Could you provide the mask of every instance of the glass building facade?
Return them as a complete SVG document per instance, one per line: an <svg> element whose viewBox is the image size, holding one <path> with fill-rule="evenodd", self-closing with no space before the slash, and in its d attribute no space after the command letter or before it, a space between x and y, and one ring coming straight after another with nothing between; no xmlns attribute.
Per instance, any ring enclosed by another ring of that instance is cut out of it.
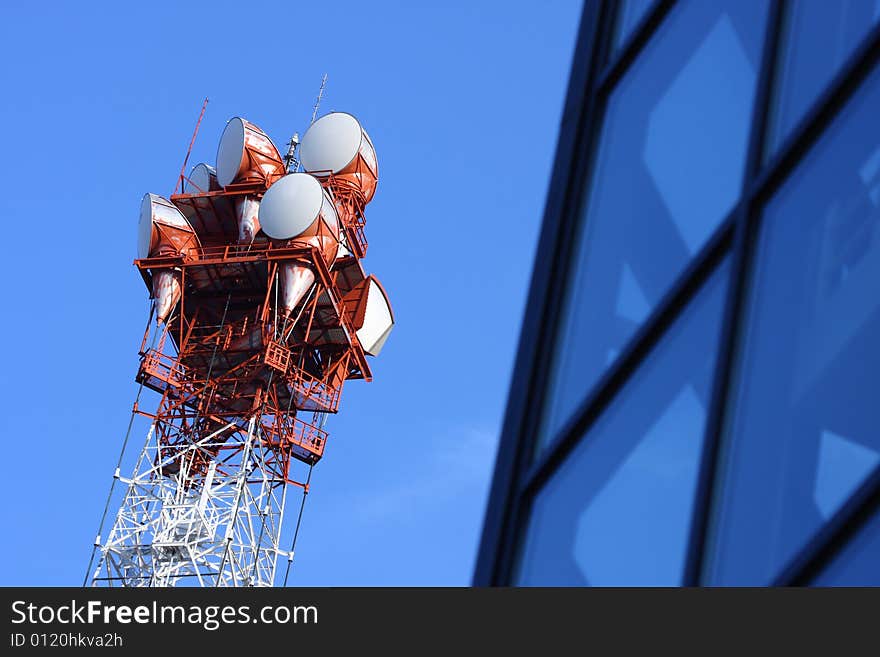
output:
<svg viewBox="0 0 880 657"><path fill-rule="evenodd" d="M880 28L880 0L592 0L585 3L474 581L478 585L880 585Z"/></svg>

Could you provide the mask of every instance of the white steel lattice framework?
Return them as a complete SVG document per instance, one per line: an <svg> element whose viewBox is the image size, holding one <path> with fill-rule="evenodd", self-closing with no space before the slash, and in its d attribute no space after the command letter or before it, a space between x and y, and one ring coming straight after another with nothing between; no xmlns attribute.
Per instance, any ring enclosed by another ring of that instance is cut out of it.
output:
<svg viewBox="0 0 880 657"><path fill-rule="evenodd" d="M286 481L273 472L274 451L266 448L255 419L251 419L244 428L230 424L188 444L171 455L161 446L154 424L150 429L131 478L118 478L127 488L112 528L101 548L101 556L93 577L93 585L148 586L194 585L199 586L271 586L275 579L277 556L289 554L279 544L287 490ZM192 462L205 458L208 464L205 473L193 476ZM181 466L173 473L165 472L178 458ZM224 455L216 459L210 456L218 452Z"/></svg>

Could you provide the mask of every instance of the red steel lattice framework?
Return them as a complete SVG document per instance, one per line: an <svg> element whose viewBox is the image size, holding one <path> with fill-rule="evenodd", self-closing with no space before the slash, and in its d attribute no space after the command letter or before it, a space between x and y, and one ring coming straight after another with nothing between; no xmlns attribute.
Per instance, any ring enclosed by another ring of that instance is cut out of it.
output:
<svg viewBox="0 0 880 657"><path fill-rule="evenodd" d="M91 584L173 585L182 577L196 578L202 585L272 585L279 548L277 540L287 487L293 484L308 493L309 479L295 476L293 466L298 460L310 468L324 456L328 436L323 427L327 414L337 413L345 380L372 378L356 322L367 278L360 261L366 253L364 195L343 176L325 175L319 182L332 193L347 253L327 265L318 248L301 243L277 243L261 233L250 243L238 243L237 201L245 196L259 201L274 181L272 177L228 185L220 190L173 194L170 199L192 226L200 241L197 249L136 259L134 263L151 291L155 276L171 271L180 283L180 300L164 323L149 321L141 345L137 382L161 395L154 412L135 404L134 412L148 418L152 426L139 473L123 480L118 469L115 476L129 487L108 540L95 539L101 556ZM311 269L315 281L291 313L279 312L279 268L293 262ZM233 539L248 499L258 521L247 519L249 539ZM222 481L232 482L226 510L209 499ZM250 541L252 554L240 545L238 554L231 545ZM165 486L163 493L142 492L149 486ZM147 528L147 515L163 516ZM274 542L261 538L266 532L275 533Z"/></svg>

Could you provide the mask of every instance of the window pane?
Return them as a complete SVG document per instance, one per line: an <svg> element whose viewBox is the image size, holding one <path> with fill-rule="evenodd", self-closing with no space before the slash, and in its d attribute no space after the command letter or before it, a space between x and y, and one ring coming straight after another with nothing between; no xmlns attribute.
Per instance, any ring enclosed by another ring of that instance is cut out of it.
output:
<svg viewBox="0 0 880 657"><path fill-rule="evenodd" d="M880 72L875 72L766 210L759 242L733 394L728 410L722 487L716 510L715 548L709 575L711 584L766 585L841 505L880 461L880 404L876 393L880 384L880 123L876 120L880 99Z"/></svg>
<svg viewBox="0 0 880 657"><path fill-rule="evenodd" d="M619 3L619 4L614 44L616 49L625 43L630 36L637 25L647 13L654 3L654 0L625 0Z"/></svg>
<svg viewBox="0 0 880 657"><path fill-rule="evenodd" d="M516 582L521 585L676 585L681 583L690 524L695 485L701 455L729 267L725 263L697 296L597 422L534 500Z"/></svg>
<svg viewBox="0 0 880 657"><path fill-rule="evenodd" d="M553 437L621 349L737 201L741 187L757 71L764 31L766 2L701 0L677 5L609 101L590 196L574 256L567 299L564 304L539 443Z"/></svg>
<svg viewBox="0 0 880 657"><path fill-rule="evenodd" d="M869 586L880 587L880 512L876 512L851 540L813 582L813 586Z"/></svg>
<svg viewBox="0 0 880 657"><path fill-rule="evenodd" d="M880 0L798 0L787 4L787 12L777 66L780 80L769 124L770 129L766 153L771 157L840 68L846 59L880 16Z"/></svg>

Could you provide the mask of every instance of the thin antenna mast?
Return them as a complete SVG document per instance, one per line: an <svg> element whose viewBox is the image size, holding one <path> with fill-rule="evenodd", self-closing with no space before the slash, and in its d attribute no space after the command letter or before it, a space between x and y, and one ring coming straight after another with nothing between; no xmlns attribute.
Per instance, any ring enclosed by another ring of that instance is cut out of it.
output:
<svg viewBox="0 0 880 657"><path fill-rule="evenodd" d="M322 75L322 79L320 87L313 110L310 125L314 123L317 117L319 106L323 96L326 84L327 79L327 75L326 73Z"/></svg>
<svg viewBox="0 0 880 657"><path fill-rule="evenodd" d="M288 174L297 171L299 167L299 161L296 153L300 140L298 133L295 132L288 143L288 150L284 158L284 162L287 168ZM328 75L325 73L322 77L320 88L313 108L313 113L311 118L310 125L314 123L317 117L317 114L324 92Z"/></svg>
<svg viewBox="0 0 880 657"><path fill-rule="evenodd" d="M206 107L209 101L207 96L204 100L193 134L178 178L172 195L176 194L185 176L185 172L188 160L198 133L201 122L205 113Z"/></svg>

